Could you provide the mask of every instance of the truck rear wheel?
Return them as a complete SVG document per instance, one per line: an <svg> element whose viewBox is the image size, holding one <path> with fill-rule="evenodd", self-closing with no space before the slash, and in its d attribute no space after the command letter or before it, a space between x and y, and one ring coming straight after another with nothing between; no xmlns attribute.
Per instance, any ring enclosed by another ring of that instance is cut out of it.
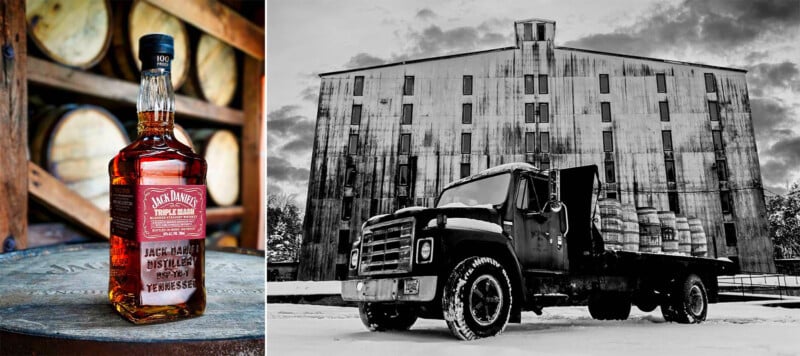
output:
<svg viewBox="0 0 800 356"><path fill-rule="evenodd" d="M417 321L417 314L413 308L397 305L362 302L358 304L360 317L363 324L371 331L380 331L407 330Z"/></svg>
<svg viewBox="0 0 800 356"><path fill-rule="evenodd" d="M486 257L470 257L459 263L450 274L443 291L442 307L444 311L444 318L453 335L463 340L472 340L485 337L495 336L503 331L508 322L512 305L512 295L511 284L507 273L501 264L494 259Z"/></svg>
<svg viewBox="0 0 800 356"><path fill-rule="evenodd" d="M693 323L700 323L706 319L708 306L708 299L706 290L702 281L697 275L691 274L685 279L683 283L678 284L666 303L661 306L663 316L666 321L673 321L684 324Z"/></svg>
<svg viewBox="0 0 800 356"><path fill-rule="evenodd" d="M590 296L588 308L591 316L597 320L626 320L629 316L631 308L631 303L629 298L623 293L603 292L595 292Z"/></svg>

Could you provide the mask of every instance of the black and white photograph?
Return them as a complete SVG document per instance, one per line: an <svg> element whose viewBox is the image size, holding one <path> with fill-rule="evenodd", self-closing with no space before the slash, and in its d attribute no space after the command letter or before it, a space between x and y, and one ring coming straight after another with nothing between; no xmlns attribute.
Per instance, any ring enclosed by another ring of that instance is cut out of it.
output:
<svg viewBox="0 0 800 356"><path fill-rule="evenodd" d="M800 128L800 44L800 2L795 0L559 1L274 1L267 5L267 351L275 355L525 354L614 355L654 354L755 355L800 355Z"/></svg>

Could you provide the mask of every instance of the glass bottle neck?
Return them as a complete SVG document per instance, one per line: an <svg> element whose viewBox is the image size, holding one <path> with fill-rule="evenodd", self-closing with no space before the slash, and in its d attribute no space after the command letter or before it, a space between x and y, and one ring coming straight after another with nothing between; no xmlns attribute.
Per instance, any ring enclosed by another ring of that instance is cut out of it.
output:
<svg viewBox="0 0 800 356"><path fill-rule="evenodd" d="M138 122L137 131L139 137L148 136L153 136L172 135L174 122L175 100L174 91L172 87L170 72L162 68L155 68L142 71L141 81L137 103Z"/></svg>

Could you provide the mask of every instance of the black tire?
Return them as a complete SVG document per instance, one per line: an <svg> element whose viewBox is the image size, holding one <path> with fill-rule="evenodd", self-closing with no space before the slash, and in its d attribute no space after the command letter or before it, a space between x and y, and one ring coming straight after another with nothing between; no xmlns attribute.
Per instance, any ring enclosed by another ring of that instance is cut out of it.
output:
<svg viewBox="0 0 800 356"><path fill-rule="evenodd" d="M470 257L460 262L452 271L444 287L442 305L445 320L453 335L463 340L471 340L498 335L507 325L512 307L512 290L510 280L507 273L501 264L494 259L486 257Z"/></svg>
<svg viewBox="0 0 800 356"><path fill-rule="evenodd" d="M416 312L413 308L398 305L360 302L358 305L360 317L363 324L371 331L400 331L407 330L416 322L417 318Z"/></svg>
<svg viewBox="0 0 800 356"><path fill-rule="evenodd" d="M593 319L600 320L625 320L629 317L631 308L630 299L624 293L602 292L594 292L589 299L589 312Z"/></svg>
<svg viewBox="0 0 800 356"><path fill-rule="evenodd" d="M668 299L661 307L663 316L666 321L672 321L684 324L695 323L700 323L706 320L708 308L708 301L707 292L702 281L698 276L691 274L682 282L677 285Z"/></svg>
<svg viewBox="0 0 800 356"><path fill-rule="evenodd" d="M657 294L651 292L651 293L642 294L635 299L637 308L643 312L651 312L655 310L659 306Z"/></svg>

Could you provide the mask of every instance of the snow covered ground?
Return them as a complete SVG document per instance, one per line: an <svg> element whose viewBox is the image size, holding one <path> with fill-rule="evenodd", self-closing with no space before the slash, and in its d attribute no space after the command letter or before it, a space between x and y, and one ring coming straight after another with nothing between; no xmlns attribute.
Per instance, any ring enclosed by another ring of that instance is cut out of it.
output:
<svg viewBox="0 0 800 356"><path fill-rule="evenodd" d="M598 321L591 319L585 307L558 307L546 308L543 315L538 316L531 312L523 313L523 324L509 324L503 335L471 342L458 341L452 336L442 320L419 320L409 332L371 333L361 324L356 308L290 304L267 304L267 350L269 355L369 355L373 356L416 355L444 356L449 355L633 355L800 355L800 308L766 307L763 302L710 304L708 320L700 325L683 325L664 322L658 309L651 313L644 313L633 307L629 321Z"/></svg>

